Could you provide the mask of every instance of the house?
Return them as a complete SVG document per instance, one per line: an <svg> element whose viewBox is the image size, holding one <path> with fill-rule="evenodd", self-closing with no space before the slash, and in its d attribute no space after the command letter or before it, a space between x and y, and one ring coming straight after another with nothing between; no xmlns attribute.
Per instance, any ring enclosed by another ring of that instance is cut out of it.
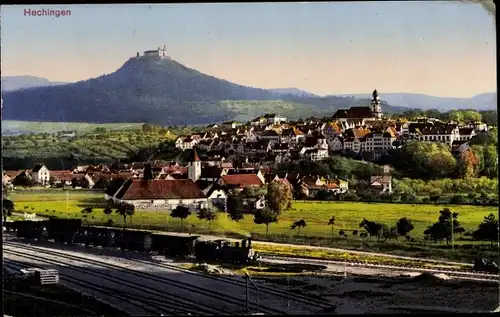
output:
<svg viewBox="0 0 500 317"><path fill-rule="evenodd" d="M335 152L342 151L344 148L343 143L343 139L341 136L337 136L329 141L328 145L331 152Z"/></svg>
<svg viewBox="0 0 500 317"><path fill-rule="evenodd" d="M224 189L216 183L211 183L202 190L205 195L210 203L214 206L222 210L226 211L227 209L227 204L226 206L228 195Z"/></svg>
<svg viewBox="0 0 500 317"><path fill-rule="evenodd" d="M328 148L318 148L308 149L305 147L303 147L300 153L302 156L312 161L318 161L323 160L329 157L328 150Z"/></svg>
<svg viewBox="0 0 500 317"><path fill-rule="evenodd" d="M275 114L267 114L263 117L267 120L267 124L278 124L282 122L286 122L287 120L287 118L285 117L279 116Z"/></svg>
<svg viewBox="0 0 500 317"><path fill-rule="evenodd" d="M228 169L225 174L226 175L239 175L250 174L254 174L263 182L261 183L265 183L265 178L263 173L262 170L258 169L250 168L243 168L241 169Z"/></svg>
<svg viewBox="0 0 500 317"><path fill-rule="evenodd" d="M50 180L50 173L49 171L44 164L36 164L31 171L32 177L35 182L43 184L48 184Z"/></svg>
<svg viewBox="0 0 500 317"><path fill-rule="evenodd" d="M208 201L205 195L195 183L191 179L181 180L134 180L130 179L125 182L111 198L116 203L126 203L133 204L136 208L143 209L153 209L157 208L174 210L177 206L184 206L188 207L192 210L197 210L208 207Z"/></svg>
<svg viewBox="0 0 500 317"><path fill-rule="evenodd" d="M62 186L62 187L66 186L70 186L72 185L72 181L75 176L72 170L53 170L55 171L51 171L50 179L50 183L53 185L58 186Z"/></svg>
<svg viewBox="0 0 500 317"><path fill-rule="evenodd" d="M235 129L240 126L242 125L242 124L235 121L229 121L222 123L222 125L224 128L228 128Z"/></svg>
<svg viewBox="0 0 500 317"><path fill-rule="evenodd" d="M475 133L474 128L459 128L459 133L458 140L461 141L467 141L472 139L475 135Z"/></svg>
<svg viewBox="0 0 500 317"><path fill-rule="evenodd" d="M201 174L199 178L201 180L213 182L217 182L220 178L221 176L226 174L227 173L227 169L222 168L215 166L209 166L207 167L203 167L201 170Z"/></svg>
<svg viewBox="0 0 500 317"><path fill-rule="evenodd" d="M198 143L195 139L190 136L186 137L180 137L177 139L175 144L176 148L185 149L191 149Z"/></svg>
<svg viewBox="0 0 500 317"><path fill-rule="evenodd" d="M458 125L454 124L427 123L410 123L408 127L408 134L410 138L422 141L426 141L446 143L452 145L453 141L458 140L460 135Z"/></svg>
<svg viewBox="0 0 500 317"><path fill-rule="evenodd" d="M370 188L375 191L381 193L392 193L392 177L390 176L385 175L383 176L372 176L370 179Z"/></svg>
<svg viewBox="0 0 500 317"><path fill-rule="evenodd" d="M255 174L234 174L232 175L225 175L220 178L218 182L219 185L229 188L233 188L241 190L245 187L250 186L261 186L265 183Z"/></svg>

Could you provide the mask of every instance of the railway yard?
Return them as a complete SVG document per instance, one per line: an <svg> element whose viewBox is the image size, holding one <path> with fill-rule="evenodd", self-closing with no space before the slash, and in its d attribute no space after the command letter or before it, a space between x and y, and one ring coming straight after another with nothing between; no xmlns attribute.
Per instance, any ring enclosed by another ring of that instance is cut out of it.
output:
<svg viewBox="0 0 500 317"><path fill-rule="evenodd" d="M59 284L94 297L131 315L221 314L261 313L270 315L287 314L337 314L435 312L489 312L498 307L498 283L493 275L474 273L455 273L442 269L449 274L418 271L413 269L351 265L325 261L320 262L326 268L320 272L288 275L288 280L283 273L252 277L252 282L258 287L258 291L250 283L248 294L248 308L245 277L237 274L213 275L190 270L185 267L186 261L179 262L144 253L75 245L70 246L46 241L25 241L14 236L4 235L3 264L12 269L35 267L58 270L60 278ZM263 258L263 264L281 264L297 262L312 263L303 259Z"/></svg>

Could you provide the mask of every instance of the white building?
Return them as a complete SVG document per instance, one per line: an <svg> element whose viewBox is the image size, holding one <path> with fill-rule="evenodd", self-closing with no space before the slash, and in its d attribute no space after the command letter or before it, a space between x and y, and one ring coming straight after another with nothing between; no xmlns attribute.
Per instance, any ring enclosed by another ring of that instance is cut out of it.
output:
<svg viewBox="0 0 500 317"><path fill-rule="evenodd" d="M159 48L155 50L152 50L144 51L144 57L151 57L163 59L169 59L169 57L167 54L166 46L162 47L164 48L157 47Z"/></svg>
<svg viewBox="0 0 500 317"><path fill-rule="evenodd" d="M188 178L194 182L196 182L200 177L202 173L201 161L197 153L196 148L194 148L193 151L193 155L192 159L188 164Z"/></svg>
<svg viewBox="0 0 500 317"><path fill-rule="evenodd" d="M193 138L189 136L187 137L180 137L177 139L175 144L176 148L179 148L183 150L188 149L192 149L198 142Z"/></svg>
<svg viewBox="0 0 500 317"><path fill-rule="evenodd" d="M38 164L33 167L33 168L31 172L33 180L37 182L38 183L44 184L48 184L50 179L50 172L46 167L46 166L42 164Z"/></svg>
<svg viewBox="0 0 500 317"><path fill-rule="evenodd" d="M372 112L373 114L373 118L378 119L382 119L383 115L381 107L381 103L380 98L378 95L378 94L377 90L374 90L372 96L373 94L373 98L371 102Z"/></svg>

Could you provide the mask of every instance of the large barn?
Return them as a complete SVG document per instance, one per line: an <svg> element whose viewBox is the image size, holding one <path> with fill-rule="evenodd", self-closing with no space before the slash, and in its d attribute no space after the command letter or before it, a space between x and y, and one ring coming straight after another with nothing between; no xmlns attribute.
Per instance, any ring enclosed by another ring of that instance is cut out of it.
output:
<svg viewBox="0 0 500 317"><path fill-rule="evenodd" d="M208 200L206 196L192 180L188 179L179 179L169 180L165 179L143 180L135 180L129 179L123 184L111 198L116 203L126 203L133 204L136 208L145 209L153 209L157 208L166 209L173 209L180 205L188 207L193 210L198 210L201 208L206 208L208 204Z"/></svg>

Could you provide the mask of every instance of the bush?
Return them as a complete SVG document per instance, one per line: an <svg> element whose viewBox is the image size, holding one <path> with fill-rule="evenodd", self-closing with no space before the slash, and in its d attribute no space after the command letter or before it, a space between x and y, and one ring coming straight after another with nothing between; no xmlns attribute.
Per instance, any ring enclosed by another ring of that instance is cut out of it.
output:
<svg viewBox="0 0 500 317"><path fill-rule="evenodd" d="M464 196L460 195L453 195L450 199L449 203L452 204L463 204L467 203L467 199Z"/></svg>

